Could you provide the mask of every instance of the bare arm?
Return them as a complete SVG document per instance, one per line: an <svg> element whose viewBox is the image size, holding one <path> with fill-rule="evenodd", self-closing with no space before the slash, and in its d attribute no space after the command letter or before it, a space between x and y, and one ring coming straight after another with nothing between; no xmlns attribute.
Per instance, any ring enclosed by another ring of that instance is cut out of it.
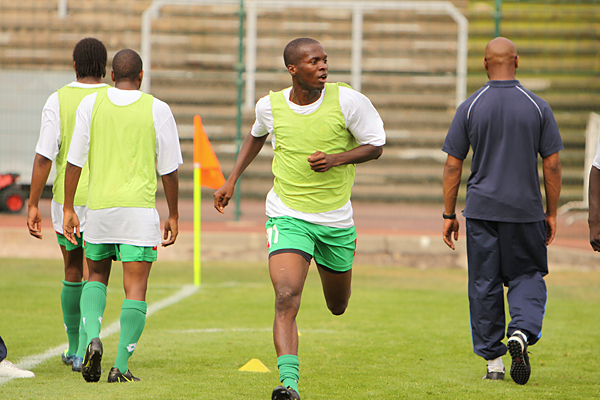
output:
<svg viewBox="0 0 600 400"><path fill-rule="evenodd" d="M42 217L39 208L39 202L45 185L52 167L52 161L49 159L39 154L36 154L34 161L33 169L30 188L30 192L28 206L28 213L27 226L31 235L42 240Z"/></svg>
<svg viewBox="0 0 600 400"><path fill-rule="evenodd" d="M345 152L333 154L329 154L318 151L307 158L312 170L316 172L325 172L334 167L349 164L354 164L363 163L374 159L378 159L382 154L383 150L383 146L362 145Z"/></svg>
<svg viewBox="0 0 600 400"><path fill-rule="evenodd" d="M444 213L447 215L455 214L455 209L461 180L462 172L463 160L457 158L448 154L447 160L444 167L443 178ZM455 250L455 246L452 239L458 240L459 224L458 220L456 219L444 219L443 234L443 241L453 250Z"/></svg>
<svg viewBox="0 0 600 400"><path fill-rule="evenodd" d="M80 224L78 217L74 210L74 199L77 186L81 173L82 168L76 166L70 163L67 163L65 171L65 195L63 211L64 211L63 228L63 235L72 243L76 245L77 242L74 236L81 237Z"/></svg>
<svg viewBox="0 0 600 400"><path fill-rule="evenodd" d="M228 205L229 201L233 196L235 189L235 185L240 176L255 158L263 147L268 135L265 135L261 137L255 137L251 134L248 134L244 140L232 171L225 184L214 193L214 208L221 213L224 213L224 208Z"/></svg>
<svg viewBox="0 0 600 400"><path fill-rule="evenodd" d="M592 167L590 172L589 181L588 197L589 201L589 213L588 222L590 233L590 243L594 251L600 251L600 170L593 166Z"/></svg>
<svg viewBox="0 0 600 400"><path fill-rule="evenodd" d="M561 189L562 179L562 171L558 152L543 158L543 175L546 198L546 216L547 232L546 245L551 244L555 237L557 223L556 219L558 207L558 203Z"/></svg>
<svg viewBox="0 0 600 400"><path fill-rule="evenodd" d="M178 235L178 220L179 216L178 211L178 190L179 186L178 175L178 169L168 174L161 176L166 199L169 211L169 215L164 225L164 230L162 246L166 247L174 243Z"/></svg>

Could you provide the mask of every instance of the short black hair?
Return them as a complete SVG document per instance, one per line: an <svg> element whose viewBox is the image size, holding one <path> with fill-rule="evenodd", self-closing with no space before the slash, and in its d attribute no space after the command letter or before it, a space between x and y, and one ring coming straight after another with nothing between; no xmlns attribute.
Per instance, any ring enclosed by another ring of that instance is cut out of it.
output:
<svg viewBox="0 0 600 400"><path fill-rule="evenodd" d="M288 43L285 48L283 54L285 66L292 65L297 65L298 61L298 57L301 49L304 45L315 44L320 44L317 40L310 38L297 38Z"/></svg>
<svg viewBox="0 0 600 400"><path fill-rule="evenodd" d="M77 69L77 78L83 78L89 76L98 78L102 78L106 76L107 51L103 43L97 39L89 37L83 39L77 43L73 51L73 61L75 61Z"/></svg>
<svg viewBox="0 0 600 400"><path fill-rule="evenodd" d="M113 59L112 67L114 74L115 81L120 81L124 80L131 81L135 81L138 77L143 68L142 60L138 53L130 49L124 49L118 52L117 52Z"/></svg>

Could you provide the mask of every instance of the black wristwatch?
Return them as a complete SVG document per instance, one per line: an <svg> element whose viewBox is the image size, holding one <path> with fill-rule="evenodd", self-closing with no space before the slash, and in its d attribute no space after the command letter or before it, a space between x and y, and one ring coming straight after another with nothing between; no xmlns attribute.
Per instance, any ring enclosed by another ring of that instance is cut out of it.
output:
<svg viewBox="0 0 600 400"><path fill-rule="evenodd" d="M456 213L451 214L449 215L445 214L445 213L444 211L442 215L443 219L456 219Z"/></svg>

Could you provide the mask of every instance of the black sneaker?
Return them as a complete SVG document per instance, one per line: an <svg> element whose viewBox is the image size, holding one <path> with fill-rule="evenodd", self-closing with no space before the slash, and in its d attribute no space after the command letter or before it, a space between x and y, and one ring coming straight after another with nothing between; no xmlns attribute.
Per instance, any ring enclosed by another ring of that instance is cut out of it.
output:
<svg viewBox="0 0 600 400"><path fill-rule="evenodd" d="M82 367L82 374L85 381L90 382L98 382L101 376L101 362L103 351L102 341L98 338L93 338L87 346Z"/></svg>
<svg viewBox="0 0 600 400"><path fill-rule="evenodd" d="M529 379L531 371L531 367L529 363L529 359L527 351L527 337L520 331L515 331L508 341L507 346L512 359L510 374L515 383L522 385L526 384Z"/></svg>
<svg viewBox="0 0 600 400"><path fill-rule="evenodd" d="M118 368L114 367L110 369L110 372L108 377L108 381L109 383L120 382L129 382L140 381L140 379L136 377L133 376L130 370L129 370L124 374L122 374Z"/></svg>
<svg viewBox="0 0 600 400"><path fill-rule="evenodd" d="M272 400L300 400L300 397L298 393L293 389L289 387L287 388L283 386L278 386L273 390L272 395Z"/></svg>
<svg viewBox="0 0 600 400"><path fill-rule="evenodd" d="M502 371L493 371L487 370L487 371L486 375L481 379L494 380L504 380L505 374L504 370Z"/></svg>

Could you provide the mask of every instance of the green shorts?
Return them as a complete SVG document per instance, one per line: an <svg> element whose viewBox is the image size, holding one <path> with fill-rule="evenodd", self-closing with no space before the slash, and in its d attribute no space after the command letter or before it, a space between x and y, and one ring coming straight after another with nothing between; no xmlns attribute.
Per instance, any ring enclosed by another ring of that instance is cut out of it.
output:
<svg viewBox="0 0 600 400"><path fill-rule="evenodd" d="M66 238L63 234L57 233L56 234L58 242L58 244L65 247L67 251L72 251L76 249L84 247L83 246L83 233L82 231L81 236L82 237L78 237L75 234L75 238L78 244L76 245L73 244L68 240Z"/></svg>
<svg viewBox="0 0 600 400"><path fill-rule="evenodd" d="M94 261L99 261L107 258L111 258L115 261L130 262L142 261L149 262L154 262L157 258L157 247L146 247L123 244L96 244L85 242L84 246L86 258L90 259Z"/></svg>
<svg viewBox="0 0 600 400"><path fill-rule="evenodd" d="M285 252L296 252L302 255L310 262L311 257L315 259L315 263L320 267L334 273L343 273L349 271L352 267L356 246L357 233L354 226L345 229L328 227L290 217L269 218L266 224L269 256Z"/></svg>

